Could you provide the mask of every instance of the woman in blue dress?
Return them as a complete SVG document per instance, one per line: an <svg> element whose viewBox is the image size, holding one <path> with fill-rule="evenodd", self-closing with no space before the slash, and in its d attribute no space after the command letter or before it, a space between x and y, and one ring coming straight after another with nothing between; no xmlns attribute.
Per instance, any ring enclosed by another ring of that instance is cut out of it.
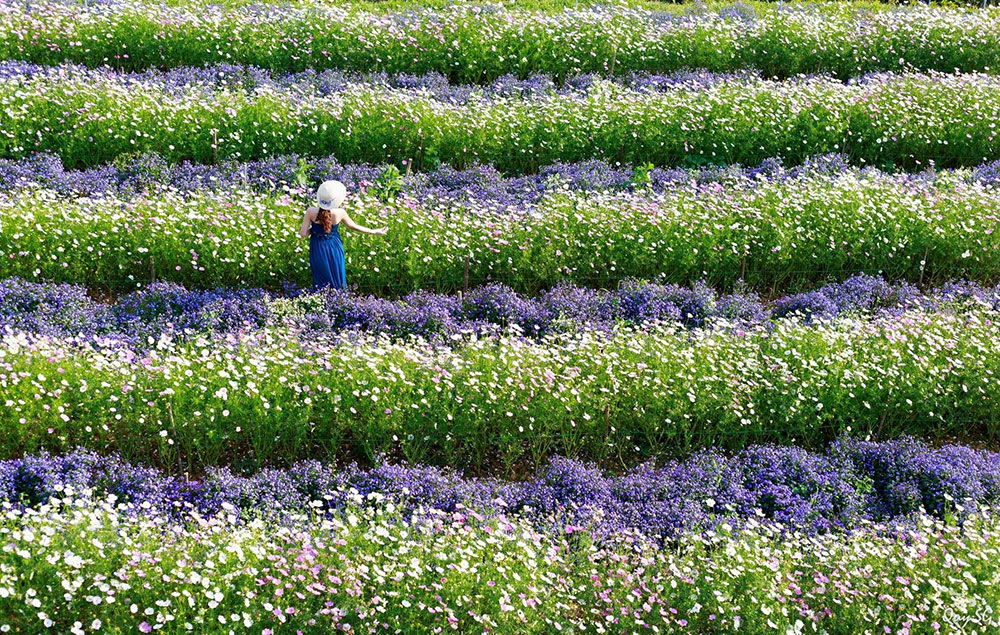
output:
<svg viewBox="0 0 1000 635"><path fill-rule="evenodd" d="M341 206L347 195L345 186L340 181L326 181L320 185L317 191L317 205L306 210L300 226L300 234L303 238L310 237L310 264L314 287L342 289L346 287L345 259L343 246L339 232L339 227L342 223L350 229L363 233L378 235L386 235L387 227L372 229L356 224Z"/></svg>

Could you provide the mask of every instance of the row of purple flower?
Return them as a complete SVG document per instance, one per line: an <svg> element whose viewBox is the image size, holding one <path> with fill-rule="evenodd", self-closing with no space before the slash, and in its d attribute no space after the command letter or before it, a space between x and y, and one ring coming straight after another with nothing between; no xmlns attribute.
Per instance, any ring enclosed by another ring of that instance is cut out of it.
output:
<svg viewBox="0 0 1000 635"><path fill-rule="evenodd" d="M438 101L457 105L467 103L472 99L534 99L555 95L584 95L599 81L610 81L640 92L661 92L673 89L702 90L724 83L756 81L762 79L761 73L753 70L739 70L731 72L715 72L697 69L666 73L632 72L621 76L606 78L594 73L575 74L559 84L551 75L538 73L522 78L512 74L505 74L484 85L450 83L446 75L436 72L417 74L376 72L364 73L334 69L279 73L255 66L220 63L208 66L178 66L164 70L155 69L122 73L110 67L90 69L82 65L49 66L13 60L0 61L0 81L24 81L35 77L90 76L104 78L115 77L127 86L141 87L151 82L171 93L201 88L213 90L226 89L251 93L262 90L302 89L321 98L350 90L360 85L415 92L427 95ZM881 78L883 74L875 74L850 80L855 84Z"/></svg>
<svg viewBox="0 0 1000 635"><path fill-rule="evenodd" d="M234 475L228 468L209 468L202 480L188 480L80 449L63 456L38 455L0 462L0 499L31 506L65 494L67 485L77 492L92 487L99 495L114 494L121 503L171 512L192 508L207 514L228 510L248 517L258 513L276 520L317 508L333 514L351 502L386 497L407 512L419 506L460 513L467 509L478 513L515 512L545 523L593 528L598 537L635 529L651 537L669 538L684 530L707 530L724 521L738 527L745 519L769 520L794 530L817 532L854 528L867 521L900 521L921 509L941 518L957 518L1000 500L1000 454L961 446L929 447L913 439L879 442L843 438L819 453L792 447L754 446L730 456L711 450L660 466L641 465L621 475L610 475L590 465L557 457L531 478L521 481L467 478L458 473L437 467L382 464L368 470L354 465L340 469L314 461L301 462L286 470L270 469L251 476Z"/></svg>
<svg viewBox="0 0 1000 635"><path fill-rule="evenodd" d="M27 332L56 336L115 336L138 343L167 331L230 332L238 329L290 324L314 332L356 330L400 336L444 337L466 331L487 335L515 326L529 336L582 327L610 330L617 323L640 324L669 320L693 328L717 317L747 326L760 325L790 315L803 316L806 320L827 319L846 313L889 313L911 308L938 309L941 305L974 301L1000 309L1000 285L991 289L971 282L956 282L922 293L910 283L891 283L878 276L861 275L765 303L753 292L719 293L703 283L688 287L637 280L627 281L612 291L562 284L535 297L519 294L499 283L479 287L462 296L418 291L397 300L339 292L312 294L288 288L289 302L275 302L279 297L260 289L189 290L172 283L155 283L106 303L93 300L82 285L35 283L15 278L0 281L0 324Z"/></svg>
<svg viewBox="0 0 1000 635"><path fill-rule="evenodd" d="M851 168L845 155L833 154L817 156L800 166L784 167L780 158L772 158L755 167L713 166L696 169L660 168L638 170L632 165L612 164L599 160L551 165L530 176L506 177L493 166L480 165L457 171L445 163L428 172L400 174L397 178L387 178L392 168L385 165L341 164L332 156L317 159L288 155L247 162L225 161L214 166L187 162L171 164L153 153L122 157L116 164L80 170L66 170L57 154L40 154L19 160L0 159L0 190L12 190L33 183L67 195L98 197L109 195L126 197L164 186L187 192L244 187L263 192L287 188L307 192L308 185L328 179L342 180L351 191L381 190L390 195L398 191L418 200L472 201L501 208L522 208L534 205L556 180L563 187L580 191L627 191L644 188L657 193L681 186L713 187L723 183L748 187L766 180L785 180L821 175L837 175ZM988 185L1000 185L1000 160L973 168L968 177ZM916 184L934 182L935 171L890 176ZM881 174L876 168L863 168L863 172Z"/></svg>

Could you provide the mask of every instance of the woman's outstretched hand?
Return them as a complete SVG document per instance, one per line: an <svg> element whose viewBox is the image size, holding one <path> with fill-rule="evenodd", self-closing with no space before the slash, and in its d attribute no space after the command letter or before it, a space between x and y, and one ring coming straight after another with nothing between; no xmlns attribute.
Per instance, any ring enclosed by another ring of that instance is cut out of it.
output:
<svg viewBox="0 0 1000 635"><path fill-rule="evenodd" d="M387 233L389 227L385 226L374 229L359 225L355 223L348 213L344 212L342 217L342 221L349 229L363 233L375 235L383 235Z"/></svg>

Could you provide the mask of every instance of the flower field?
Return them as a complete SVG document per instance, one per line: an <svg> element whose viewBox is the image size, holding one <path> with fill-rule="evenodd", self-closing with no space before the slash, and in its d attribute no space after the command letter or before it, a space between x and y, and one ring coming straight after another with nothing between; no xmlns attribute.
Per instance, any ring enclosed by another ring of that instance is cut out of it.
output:
<svg viewBox="0 0 1000 635"><path fill-rule="evenodd" d="M119 0L82 7L49 1L7 5L0 14L0 56L54 65L67 60L92 66L111 65L122 70L229 63L246 64L283 71L332 69L417 73L437 71L457 83L477 83L508 74L546 73L564 77L580 73L624 74L639 71L667 72L687 68L703 68L717 72L750 67L780 78L819 71L844 79L872 72L905 70L992 71L1000 64L1000 12L942 10L915 6L904 11L882 11L842 4L800 6L782 10L763 4L722 5L716 12L689 5L676 12L650 11L641 8L605 6L565 12L525 11L497 6L462 5L385 14L330 5L232 7L197 1L167 8L151 3Z"/></svg>
<svg viewBox="0 0 1000 635"><path fill-rule="evenodd" d="M465 103L449 103L424 90L338 80L329 88L313 72L278 87L215 86L194 78L179 84L155 77L65 67L41 68L16 64L0 70L0 106L8 116L0 140L0 157L15 158L32 151L56 152L68 166L90 166L133 151L156 151L168 159L210 162L223 158L253 159L279 154L333 154L342 162L412 161L417 167L441 161L460 166L481 161L509 173L532 172L547 164L596 158L666 166L689 164L755 163L776 155L798 162L813 154L843 151L856 163L907 167L968 166L1000 158L1000 84L992 74L879 74L846 83L824 76L783 81L735 78L696 83L650 82L663 90L638 89L598 80L585 90L492 99L473 90Z"/></svg>
<svg viewBox="0 0 1000 635"><path fill-rule="evenodd" d="M36 455L0 463L0 499L18 507L48 502L66 492L91 490L96 497L112 496L134 514L157 513L168 516L193 511L206 516L224 510L244 518L283 521L290 515L318 512L332 516L363 503L370 506L389 500L407 516L423 508L453 514L465 509L484 516L515 515L541 529L562 531L568 526L584 529L601 545L613 544L619 532L635 532L658 541L669 541L687 532L718 530L723 522L740 529L755 521L814 535L863 523L905 523L920 510L938 520L968 516L1000 500L1000 454L957 446L931 448L912 439L884 442L840 439L820 453L784 446L751 446L731 456L710 450L657 466L641 465L621 475L607 474L587 464L560 457L553 458L531 476L515 482L493 478L468 478L445 468L381 464L366 470L353 465L346 469L314 461L298 462L286 469L268 469L243 477L226 468L210 468L201 480L167 475L154 469L80 450L56 456Z"/></svg>
<svg viewBox="0 0 1000 635"><path fill-rule="evenodd" d="M296 635L332 633L580 633L921 634L1000 633L1000 8L828 2L505 1L321 0L16 0L0 4L0 633L174 633ZM333 178L344 183L346 289L313 288L316 248L303 215Z"/></svg>
<svg viewBox="0 0 1000 635"><path fill-rule="evenodd" d="M2 527L11 532L0 578L5 618L24 628L93 631L108 627L144 633L169 629L193 631L327 632L337 630L375 633L387 631L614 632L651 629L726 632L806 631L808 623L832 633L852 633L854 628L907 629L926 621L929 629L995 628L998 528L990 521L974 521L959 527L923 518L915 528L896 530L874 526L861 533L813 538L754 527L734 537L727 532L685 536L670 550L623 537L618 547L595 547L570 529L563 535L540 532L518 519L479 520L475 514L422 513L405 520L390 506L330 520L306 518L296 524L237 523L232 515L194 516L182 531L171 519L129 516L108 503L70 492L35 510L6 512ZM128 552L130 558L110 562L108 553ZM59 588L58 598L45 590Z"/></svg>
<svg viewBox="0 0 1000 635"><path fill-rule="evenodd" d="M888 282L880 277L860 275L764 303L758 295L741 291L719 294L702 282L689 287L628 279L612 291L562 284L540 295L519 294L501 284L483 285L463 295L417 291L395 300L357 294L309 294L291 290L274 293L252 288L192 290L170 283L154 283L105 303L93 300L82 285L35 283L13 278L0 282L0 314L8 326L34 334L69 337L91 336L111 339L138 348L149 347L165 334L184 339L209 333L230 334L247 328L288 327L297 335L327 337L354 331L388 335L397 340L417 336L434 343L461 342L466 335L486 336L510 331L527 338L569 332L581 327L606 332L622 327L672 323L690 328L713 326L726 320L742 330L771 327L774 321L795 317L814 324L841 316L894 317L906 310L959 310L971 306L1000 307L1000 289L959 281L921 293L914 285Z"/></svg>
<svg viewBox="0 0 1000 635"><path fill-rule="evenodd" d="M669 282L690 283L699 280L731 288L739 279L757 289L779 291L861 272L882 273L892 279L939 284L957 277L995 283L1000 276L1000 190L993 183L946 172L917 179L847 168L724 183L675 183L660 191L577 191L553 182L534 200L479 201L463 187L419 200L404 196L387 203L372 195L355 198L355 215L369 224L390 226L387 238L347 252L353 283L365 291L404 293L418 289L453 291L467 285L501 282L524 292L569 281L606 287L626 277L661 278ZM111 194L68 201L59 191L31 187L10 189L0 199L5 221L0 231L0 276L125 287L154 278L200 287L244 285L275 288L287 281L303 284L308 280L308 245L286 231L306 203L301 196L264 194L241 188L220 192L202 188L184 192L168 189L136 195ZM498 182L502 186L518 186L517 180ZM49 211L59 204L58 217Z"/></svg>
<svg viewBox="0 0 1000 635"><path fill-rule="evenodd" d="M271 329L181 340L164 333L146 350L137 351L113 339L8 335L0 343L6 409L0 414L1 442L11 453L84 446L118 450L128 458L195 466L240 461L256 466L346 450L369 459L387 451L405 459L472 467L498 464L508 469L526 461L536 463L553 452L594 460L632 462L643 457L674 454L706 445L734 447L756 439L819 444L846 429L882 435L908 433L937 438L958 435L991 440L997 438L1000 353L995 307L936 312L908 311L887 319L841 318L809 326L792 317L768 327L690 330L670 323L608 334L590 329L528 340L516 335L471 338L456 345L434 345L420 338L398 341L385 333L324 340Z"/></svg>

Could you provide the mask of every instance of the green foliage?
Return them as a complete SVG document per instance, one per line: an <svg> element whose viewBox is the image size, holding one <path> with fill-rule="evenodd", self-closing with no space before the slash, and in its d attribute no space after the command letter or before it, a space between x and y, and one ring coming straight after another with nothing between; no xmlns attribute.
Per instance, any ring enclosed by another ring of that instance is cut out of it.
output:
<svg viewBox="0 0 1000 635"><path fill-rule="evenodd" d="M391 502L363 501L329 517L297 515L287 524L242 518L226 512L207 518L183 510L172 516L115 509L114 503L75 493L36 512L13 508L0 521L6 547L0 554L0 628L13 625L13 632L70 632L74 629L118 633L282 633L480 632L488 622L490 634L537 635L602 632L613 614L615 632L799 633L807 622L827 634L919 632L994 632L997 622L1000 532L996 519L977 517L957 526L918 515L912 527L878 525L855 532L812 536L756 525L737 531L725 524L707 535L683 534L666 546L630 538L626 545L593 544L588 528L570 528L554 515L545 530L515 516L482 519L476 512L401 514ZM789 608L788 596L808 598Z"/></svg>
<svg viewBox="0 0 1000 635"><path fill-rule="evenodd" d="M652 163L647 163L649 162L634 167L631 182L632 186L636 189L649 189L652 185L651 173L655 167Z"/></svg>
<svg viewBox="0 0 1000 635"><path fill-rule="evenodd" d="M193 337L183 341L162 340L143 357L129 357L106 346L43 338L28 346L17 337L4 338L0 351L7 374L0 396L8 406L0 411L0 451L5 456L82 446L174 470L179 463L196 469L225 462L255 468L336 454L370 461L380 456L487 471L513 466L540 467L553 453L615 466L683 454L705 447L736 449L752 443L791 442L817 448L846 431L891 438L906 434L932 439L969 438L995 443L1000 437L1000 343L996 311L973 306L963 311L909 312L898 318L851 317L812 326L783 318L769 328L685 330L670 324L610 335L586 331L527 341L517 336L473 339L446 347L375 337L333 343L276 329L244 334L228 342Z"/></svg>
<svg viewBox="0 0 1000 635"><path fill-rule="evenodd" d="M376 179L371 189L377 199L383 202L388 202L395 199L398 194L402 191L403 185L402 175L399 169L394 165L390 165L385 168Z"/></svg>
<svg viewBox="0 0 1000 635"><path fill-rule="evenodd" d="M965 180L965 174L942 172L916 189L908 177L839 169L835 175L822 174L697 190L673 188L661 195L647 192L594 195L555 191L542 198L530 215L492 212L475 204L440 202L414 205L402 200L384 202L370 193L350 197L351 216L370 226L389 226L387 236L344 235L350 284L368 293L404 294L417 289L452 291L464 288L465 275L473 286L490 281L504 283L520 291L532 291L570 280L593 286L611 286L624 277L651 278L686 284L704 279L716 287L730 288L740 280L759 292L794 290L829 279L842 279L860 272L880 273L889 279L938 284L957 277L991 283L1000 278L1000 236L996 219L1000 190ZM165 192L143 197L141 216L131 199L72 201L48 191L20 190L0 210L0 276L72 282L123 289L149 279L154 266L157 278L195 288L241 285L279 289L284 281L308 285L308 244L296 237L302 203L243 190L187 195Z"/></svg>
<svg viewBox="0 0 1000 635"><path fill-rule="evenodd" d="M310 177L310 172L315 166L307 162L307 161L299 157L294 175L294 183L298 188L303 189L308 188L313 180Z"/></svg>
<svg viewBox="0 0 1000 635"><path fill-rule="evenodd" d="M618 3L609 11L605 3L581 2L577 11L564 11L576 3L545 0L491 5L496 9L483 11L474 3L430 2L437 9L404 1L380 5L328 6L308 2L275 6L274 16L264 20L242 0L218 3L180 2L169 8L153 2L84 13L77 4L51 1L13 6L0 17L0 58L51 64L69 61L95 67L109 65L126 70L233 62L284 71L337 68L366 72L443 73L453 81L476 83L511 74L548 73L562 78L581 73L669 72L691 67L715 71L757 68L767 75L786 78L802 73L828 72L842 79L878 71L919 70L949 72L989 71L1000 66L1000 35L991 9L980 14L967 9L928 9L918 2L908 8L870 2L685 4L669 8L660 3ZM663 16L692 21L690 28L672 28Z"/></svg>
<svg viewBox="0 0 1000 635"><path fill-rule="evenodd" d="M446 105L428 95L365 85L319 100L305 99L296 91L247 92L237 88L167 88L152 79L140 89L126 87L121 79L70 72L68 78L37 77L28 81L0 83L0 104L8 114L0 140L0 157L17 158L38 151L57 153L68 168L92 166L139 152L154 152L170 163L182 160L211 163L224 159L253 159L276 155L333 156L342 163L400 164L415 158L417 170L445 162L459 168L476 163L490 163L505 173L532 173L541 166L597 158L658 166L740 164L752 165L779 155L792 165L819 153L840 152L859 165L892 165L903 170L976 165L1000 156L994 113L1000 110L1000 83L986 76L965 75L933 77L905 75L848 85L825 78L788 83L719 81L708 87L675 89L659 93L633 91L612 83L598 82L585 94L552 94L543 99L473 100L461 105Z"/></svg>

